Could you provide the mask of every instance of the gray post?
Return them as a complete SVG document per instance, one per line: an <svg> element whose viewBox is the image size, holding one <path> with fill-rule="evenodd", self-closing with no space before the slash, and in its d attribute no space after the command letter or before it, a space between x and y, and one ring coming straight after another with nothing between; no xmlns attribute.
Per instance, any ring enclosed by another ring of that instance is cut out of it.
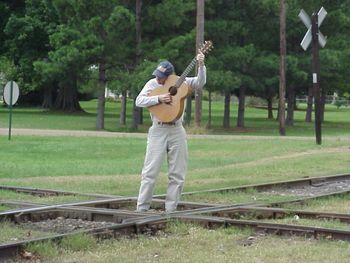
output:
<svg viewBox="0 0 350 263"><path fill-rule="evenodd" d="M13 81L11 81L10 88L10 96L9 113L9 129L8 140L11 140L11 134L12 118L12 111L13 95Z"/></svg>

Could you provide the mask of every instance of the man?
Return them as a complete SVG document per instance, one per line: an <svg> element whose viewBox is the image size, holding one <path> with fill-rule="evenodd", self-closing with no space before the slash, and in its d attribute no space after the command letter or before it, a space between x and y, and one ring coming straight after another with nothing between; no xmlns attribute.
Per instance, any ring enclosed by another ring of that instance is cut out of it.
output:
<svg viewBox="0 0 350 263"><path fill-rule="evenodd" d="M142 172L141 182L137 204L137 211L146 211L150 208L156 180L159 174L164 157L167 156L168 168L168 185L165 203L165 210L167 214L175 211L181 195L186 173L188 155L186 133L182 123L182 118L172 123L163 123L151 114L152 122L148 135L146 155ZM168 93L155 96L149 96L149 93L154 89L164 84L169 76L174 73L174 67L169 61L162 61L152 74L156 77L147 82L136 99L136 106L141 107L148 107L162 103L171 103L173 97ZM196 57L198 65L198 73L196 77L188 77L185 81L193 90L202 88L206 82L206 68L204 64L204 55L200 50Z"/></svg>

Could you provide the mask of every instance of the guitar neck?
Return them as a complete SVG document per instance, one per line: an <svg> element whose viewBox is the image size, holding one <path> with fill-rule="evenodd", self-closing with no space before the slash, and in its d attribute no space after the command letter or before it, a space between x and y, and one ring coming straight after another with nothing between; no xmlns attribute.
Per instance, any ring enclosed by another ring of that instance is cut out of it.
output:
<svg viewBox="0 0 350 263"><path fill-rule="evenodd" d="M196 64L196 57L194 57L191 62L187 67L183 73L182 73L180 77L177 81L175 85L178 89L184 81L185 81L185 79L194 67Z"/></svg>

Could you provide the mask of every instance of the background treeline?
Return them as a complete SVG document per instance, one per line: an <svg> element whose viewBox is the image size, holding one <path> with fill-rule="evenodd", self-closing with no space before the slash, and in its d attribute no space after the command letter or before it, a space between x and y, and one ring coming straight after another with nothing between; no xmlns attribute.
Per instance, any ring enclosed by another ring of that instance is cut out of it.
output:
<svg viewBox="0 0 350 263"><path fill-rule="evenodd" d="M122 103L119 122L125 123L126 100L135 98L159 61L164 59L171 60L180 74L195 55L196 51L196 0L190 0L37 0L1 0L0 6L0 80L2 85L12 79L18 82L21 89L20 103L41 106L50 110L77 111L81 110L79 100L97 98L98 104L96 127L103 128L105 96L105 86L121 95ZM266 101L269 118L273 118L272 103L278 96L279 76L279 0L205 0L205 39L213 40L215 48L207 57L208 79L206 88L210 96L213 92L221 94L225 97L223 123L224 128L230 126L230 101L233 95L237 96L239 107L236 126L244 127L244 108L246 96L260 97ZM339 96L350 97L350 0L312 0L308 1L294 0L287 0L287 88L286 93L288 105L287 123L293 124L293 111L296 105L295 100L296 96L304 95L309 97L309 114L312 108L311 53L310 49L306 52L301 49L300 44L306 29L298 17L301 7L310 15L322 6L329 12L321 27L321 32L329 38L326 47L320 51L322 97L336 92ZM135 126L142 121L139 109L135 108L133 113Z"/></svg>

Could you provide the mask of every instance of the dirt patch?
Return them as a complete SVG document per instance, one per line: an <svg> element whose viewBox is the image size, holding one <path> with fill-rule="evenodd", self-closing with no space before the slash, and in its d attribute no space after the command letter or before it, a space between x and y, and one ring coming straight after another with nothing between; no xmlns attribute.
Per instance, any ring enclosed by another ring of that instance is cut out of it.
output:
<svg viewBox="0 0 350 263"><path fill-rule="evenodd" d="M62 217L59 217L55 219L50 219L42 221L36 222L28 222L21 224L22 227L37 230L48 232L53 232L62 234L65 233L69 233L77 230L94 229L98 228L112 226L116 224L110 222L106 222L90 221L79 219L66 219Z"/></svg>

